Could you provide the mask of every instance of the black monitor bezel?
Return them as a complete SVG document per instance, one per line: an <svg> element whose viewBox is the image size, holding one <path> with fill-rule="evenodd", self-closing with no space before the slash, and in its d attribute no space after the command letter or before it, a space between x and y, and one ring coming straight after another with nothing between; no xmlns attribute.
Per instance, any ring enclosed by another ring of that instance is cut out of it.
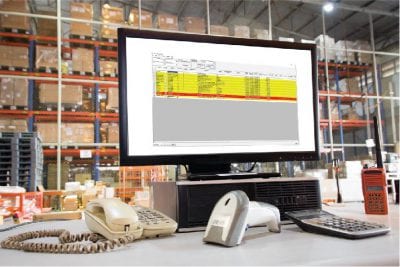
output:
<svg viewBox="0 0 400 267"><path fill-rule="evenodd" d="M119 80L119 123L120 153L120 166L166 165L175 165L206 164L223 164L237 162L264 162L306 160L319 160L319 122L318 109L317 66L316 45L305 43L295 43L265 40L195 34L159 31L155 30L142 30L118 28L118 58ZM291 49L310 50L312 57L312 72L313 98L314 126L313 132L315 143L315 151L293 152L276 152L254 153L229 153L223 154L175 155L128 156L128 141L127 94L126 51L126 44L125 40L130 37L167 40L186 41L236 45L273 47L287 49Z"/></svg>

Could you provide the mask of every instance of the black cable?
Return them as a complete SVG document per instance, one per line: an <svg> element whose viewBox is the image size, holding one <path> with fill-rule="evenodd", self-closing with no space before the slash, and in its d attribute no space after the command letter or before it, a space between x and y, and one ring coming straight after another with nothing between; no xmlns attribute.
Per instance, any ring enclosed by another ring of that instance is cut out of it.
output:
<svg viewBox="0 0 400 267"><path fill-rule="evenodd" d="M253 162L251 167L249 169L245 170L240 170L239 168L235 168L240 172L249 172L253 171L257 163L258 162Z"/></svg>
<svg viewBox="0 0 400 267"><path fill-rule="evenodd" d="M13 225L8 227L2 228L0 228L0 232L5 232L19 227L35 223L45 222L50 221L66 221L70 219L48 219L50 220L40 221L33 221L25 222L18 224Z"/></svg>
<svg viewBox="0 0 400 267"><path fill-rule="evenodd" d="M3 232L11 230L15 228L17 228L21 226L23 226L34 223L33 221L31 222L26 222L18 224L13 225L8 227L2 228L0 228L0 232Z"/></svg>

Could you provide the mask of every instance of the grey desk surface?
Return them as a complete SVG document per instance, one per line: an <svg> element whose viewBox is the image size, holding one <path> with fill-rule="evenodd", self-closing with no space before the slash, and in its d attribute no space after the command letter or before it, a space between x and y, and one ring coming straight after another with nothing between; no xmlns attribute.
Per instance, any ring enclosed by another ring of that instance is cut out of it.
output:
<svg viewBox="0 0 400 267"><path fill-rule="evenodd" d="M246 232L244 240L241 245L230 248L202 243L203 232L177 233L173 236L162 238L136 241L125 247L107 253L78 255L25 253L21 251L0 249L0 265L64 265L93 265L97 266L112 265L179 265L183 266L204 265L304 265L390 265L399 266L399 205L390 205L390 212L388 216L364 214L362 203L345 203L344 206L325 206L324 209L341 216L383 223L391 226L392 230L388 235L358 240L350 240L302 232L296 225L291 224L283 226L281 234L266 232L264 227L252 228ZM83 220L70 221L44 222L22 226L6 232L0 232L0 240L17 233L34 230L65 228L74 233L88 231ZM56 242L56 238L51 240Z"/></svg>

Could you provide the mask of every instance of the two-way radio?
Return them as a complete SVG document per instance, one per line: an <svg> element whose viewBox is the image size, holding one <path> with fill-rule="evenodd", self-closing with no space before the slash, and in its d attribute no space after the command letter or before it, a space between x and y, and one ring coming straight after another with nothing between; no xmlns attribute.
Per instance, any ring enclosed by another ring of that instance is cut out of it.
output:
<svg viewBox="0 0 400 267"><path fill-rule="evenodd" d="M364 200L365 214L388 214L388 206L387 185L385 171L383 165L380 142L378 127L377 117L374 115L374 127L376 154L376 167L369 168L367 167L362 170L362 185Z"/></svg>

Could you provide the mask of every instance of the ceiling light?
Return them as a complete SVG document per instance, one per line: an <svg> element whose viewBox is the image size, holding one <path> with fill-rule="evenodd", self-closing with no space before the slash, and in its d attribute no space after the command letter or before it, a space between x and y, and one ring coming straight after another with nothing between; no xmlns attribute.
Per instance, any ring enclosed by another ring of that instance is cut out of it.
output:
<svg viewBox="0 0 400 267"><path fill-rule="evenodd" d="M329 2L325 3L323 6L323 10L328 13L332 11L334 8L334 7L333 3Z"/></svg>

